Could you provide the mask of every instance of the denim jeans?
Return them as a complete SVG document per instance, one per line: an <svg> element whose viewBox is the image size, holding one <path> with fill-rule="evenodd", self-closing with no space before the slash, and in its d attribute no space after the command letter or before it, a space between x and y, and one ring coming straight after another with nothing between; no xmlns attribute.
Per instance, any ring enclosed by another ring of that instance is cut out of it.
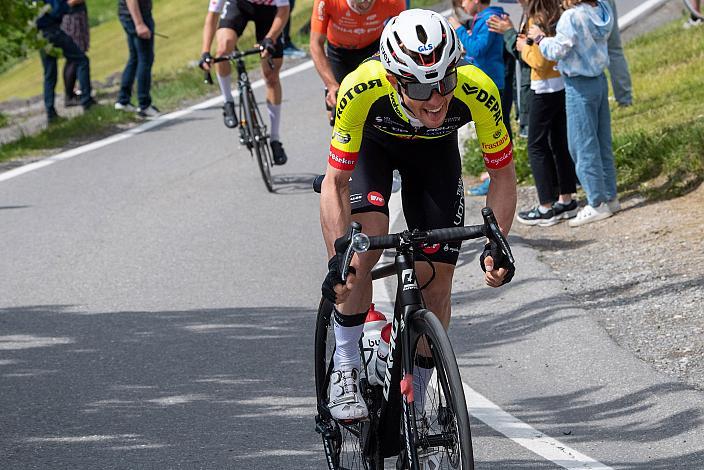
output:
<svg viewBox="0 0 704 470"><path fill-rule="evenodd" d="M625 58L621 41L618 25L616 21L607 43L609 59L609 64L608 68L615 99L620 105L628 105L632 104L632 84L627 62ZM615 2L610 0L614 14L614 18L618 17L616 10Z"/></svg>
<svg viewBox="0 0 704 470"><path fill-rule="evenodd" d="M91 90L89 66L89 60L86 55L66 33L57 26L42 31L44 38L57 48L61 49L66 60L75 62L77 69L77 75L81 90L81 96L80 101L83 106L91 100ZM44 102L47 112L54 109L55 93L55 89L57 81L57 58L49 55L42 49L40 53L44 71Z"/></svg>
<svg viewBox="0 0 704 470"><path fill-rule="evenodd" d="M131 17L120 16L120 21L126 34L129 53L128 61L122 73L120 89L117 100L120 104L126 104L130 102L135 78L137 79L137 92L138 104L140 108L148 108L152 102L150 93L151 83L151 70L154 59L154 22L151 16L145 15L142 19L152 32L152 37L148 39L139 38L134 24Z"/></svg>
<svg viewBox="0 0 704 470"><path fill-rule="evenodd" d="M567 126L569 151L574 161L577 176L587 196L588 203L594 207L617 197L616 174L612 145L610 114L608 103L608 86L605 73L595 77L565 77Z"/></svg>

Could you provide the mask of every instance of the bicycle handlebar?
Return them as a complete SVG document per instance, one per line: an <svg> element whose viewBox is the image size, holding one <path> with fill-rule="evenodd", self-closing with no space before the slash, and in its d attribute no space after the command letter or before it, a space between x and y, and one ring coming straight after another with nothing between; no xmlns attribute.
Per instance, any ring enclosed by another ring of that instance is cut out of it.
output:
<svg viewBox="0 0 704 470"><path fill-rule="evenodd" d="M235 61L243 58L250 55L259 54L265 49L261 46L257 46L243 51L235 50L231 54L217 57L213 58L211 62L213 64L220 62L231 61L231 60ZM204 72L204 83L211 85L213 84L212 75L211 77L210 71L206 70ZM273 70L274 66L271 56L268 56L267 59L269 65Z"/></svg>

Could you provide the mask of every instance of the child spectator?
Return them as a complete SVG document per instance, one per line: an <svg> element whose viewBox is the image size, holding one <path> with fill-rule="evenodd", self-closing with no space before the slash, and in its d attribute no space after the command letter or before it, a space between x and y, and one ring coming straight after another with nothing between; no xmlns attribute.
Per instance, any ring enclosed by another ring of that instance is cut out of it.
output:
<svg viewBox="0 0 704 470"><path fill-rule="evenodd" d="M540 51L547 59L558 61L557 67L565 79L567 123L569 151L575 163L576 173L587 196L588 204L582 208L574 219L569 222L570 227L580 226L609 217L621 207L617 198L616 173L612 148L610 114L608 103L608 86L604 70L608 65L607 41L614 24L613 14L606 0L563 0L564 11L557 24L555 37L546 37L542 28L534 24L529 28L529 37L539 45Z"/></svg>
<svg viewBox="0 0 704 470"><path fill-rule="evenodd" d="M70 36L82 52L86 53L89 48L89 29L87 12L87 8L84 0L68 0L68 10L62 20L61 29ZM64 105L67 107L80 105L79 97L74 90L77 77L77 61L67 59L64 66L63 75L65 94Z"/></svg>
<svg viewBox="0 0 704 470"><path fill-rule="evenodd" d="M556 62L547 60L541 53L539 46L522 36L517 39L517 48L521 53L523 59L531 68L531 87L533 94L529 117L528 148L529 159L538 195L539 205L527 211L519 212L517 218L519 222L529 225L550 226L576 215L578 211L577 202L571 198L576 191L576 179L574 165L569 153L568 148L565 107L565 83L559 72L555 70ZM535 24L543 28L547 36L554 36L556 25L562 11L558 0L529 0L527 6L528 28Z"/></svg>

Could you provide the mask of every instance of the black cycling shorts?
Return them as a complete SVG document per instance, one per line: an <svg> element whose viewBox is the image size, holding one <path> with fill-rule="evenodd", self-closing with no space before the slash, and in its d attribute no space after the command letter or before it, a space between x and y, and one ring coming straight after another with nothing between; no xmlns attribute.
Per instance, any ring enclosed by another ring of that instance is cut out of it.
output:
<svg viewBox="0 0 704 470"><path fill-rule="evenodd" d="M461 159L458 147L457 132L443 138L406 140L392 137L367 126L364 133L357 163L352 173L350 185L350 198L352 213L379 212L389 215L388 202L390 196L394 169L398 169L402 179L401 191L404 214L409 229L431 229L464 226L464 191L461 173ZM434 262L457 264L461 242L452 242L427 247L422 251Z"/></svg>
<svg viewBox="0 0 704 470"><path fill-rule="evenodd" d="M379 43L376 41L369 45L360 49L349 49L338 47L328 43L326 47L326 54L336 81L341 84L345 76L356 69L362 62L376 53L379 49Z"/></svg>
<svg viewBox="0 0 704 470"><path fill-rule="evenodd" d="M264 5L254 4L244 0L226 0L220 17L219 28L226 28L233 29L239 38L242 34L249 21L253 21L255 25L255 36L257 41L261 41L269 31L277 12L277 7L273 5ZM277 58L283 57L283 35L279 35L278 39L275 42L276 50L272 57Z"/></svg>

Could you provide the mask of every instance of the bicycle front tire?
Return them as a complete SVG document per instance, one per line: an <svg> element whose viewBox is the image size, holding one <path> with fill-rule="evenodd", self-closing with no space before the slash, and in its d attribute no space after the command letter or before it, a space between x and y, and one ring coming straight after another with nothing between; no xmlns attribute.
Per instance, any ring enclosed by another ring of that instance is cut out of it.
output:
<svg viewBox="0 0 704 470"><path fill-rule="evenodd" d="M260 173L266 187L269 192L273 192L273 182L271 172L271 168L273 160L265 127L262 122L257 103L251 88L247 88L245 103L245 108L249 117L249 121L251 124L253 144Z"/></svg>
<svg viewBox="0 0 704 470"><path fill-rule="evenodd" d="M437 317L429 310L421 309L412 316L411 325L415 339L412 343L411 352L415 364L418 363L419 350L425 343L430 351L435 370L425 393L425 405L421 416L416 416L416 435L414 439L415 449L407 452L409 461L421 458L435 459L435 468L445 468L474 470L474 462L469 417L461 378L456 360L448 335ZM405 419L409 419L410 407L406 407ZM426 420L424 424L418 425L421 420ZM416 466L410 468L421 468L416 461Z"/></svg>

